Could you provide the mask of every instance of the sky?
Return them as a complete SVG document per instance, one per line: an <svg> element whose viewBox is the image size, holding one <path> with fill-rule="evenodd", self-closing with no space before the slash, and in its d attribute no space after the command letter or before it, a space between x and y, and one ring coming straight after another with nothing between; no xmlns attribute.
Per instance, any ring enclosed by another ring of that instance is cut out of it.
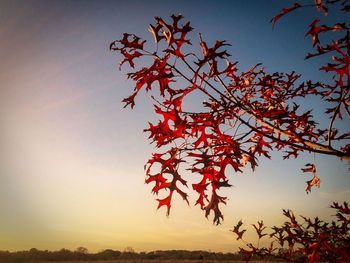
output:
<svg viewBox="0 0 350 263"><path fill-rule="evenodd" d="M147 30L155 15L168 19L171 14L182 13L194 28L193 36L200 32L207 43L225 39L233 45L229 49L233 61L238 61L243 71L262 61L267 72L295 70L304 74L305 78L326 81L331 77L318 71L321 61L316 59L305 62L303 58L311 46L311 40L304 37L307 27L315 18L315 9L301 10L281 19L273 31L269 19L294 2L288 1L282 6L280 1L187 1L120 1L39 1L2 0L0 4L0 190L0 250L18 251L33 248L55 250L63 248L72 249L83 246L94 252L109 248L119 250L132 246L136 251L145 251L173 249L204 250L234 252L243 244L236 241L230 230L241 218L248 226L262 219L269 226L281 223L283 209L292 209L296 215L317 216L327 220L333 211L328 207L334 201L350 201L350 178L346 163L332 157L316 156L318 174L322 181L321 188L312 190L311 194L305 194L306 181L311 179L310 175L301 173L300 169L307 162L313 162L313 155L302 155L300 159L283 161L279 153L274 153L272 160L261 159L254 174L250 170L230 175L231 188L222 192L229 197L227 205L222 207L225 219L219 227L212 224L212 217L206 218L198 206L194 206L196 195L190 194L190 206L178 198L174 200L170 216L166 217L165 207L157 210L156 197L151 194L152 185L146 185L143 167L155 149L142 131L150 120L156 120L148 96L137 97L135 110L123 109L122 99L130 94L134 85L125 79L125 71L118 71L119 56L109 50L109 43L120 38L124 32L133 33L151 41L153 37ZM330 13L327 19L338 16L339 20L348 21L346 17ZM316 108L321 106L311 101L308 106ZM320 114L317 119L324 122L324 117ZM251 231L247 238L254 238ZM343 127L350 128L349 121Z"/></svg>

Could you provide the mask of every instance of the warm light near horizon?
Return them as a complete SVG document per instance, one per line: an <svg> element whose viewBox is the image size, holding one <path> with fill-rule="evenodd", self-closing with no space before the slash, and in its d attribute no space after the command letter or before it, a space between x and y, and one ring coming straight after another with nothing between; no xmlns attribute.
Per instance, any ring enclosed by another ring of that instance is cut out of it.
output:
<svg viewBox="0 0 350 263"><path fill-rule="evenodd" d="M138 252L145 251L178 249L235 252L240 245L229 230L241 219L249 226L262 218L268 227L283 221L282 209L293 209L296 215L302 214L311 217L317 215L327 219L331 213L328 205L334 200L341 202L349 198L350 182L346 166L337 160L317 157L322 184L320 189L313 189L310 195L305 194L305 181L310 179L304 175L300 176L300 169L308 159L284 161L276 154L271 161L262 159L254 175L248 169L242 174L234 172L231 176L233 187L222 192L229 197L227 206L223 206L225 220L221 226L212 225L212 214L207 220L198 206L194 206L197 195L190 193L190 207L175 194L169 218L164 208L157 210L157 197L151 194L151 186L144 183L144 165L154 148L147 140L147 134L141 134L149 119L154 117L141 98L133 111L123 110L120 102L133 88L117 70L118 66L116 58L108 50L108 43L125 32L147 32L147 26L155 16L181 12L197 26L208 29L208 38L220 38L223 33L233 31L230 41L234 43L236 55L247 53L247 60L256 59L251 41L241 37L240 28L231 26L235 21L246 17L246 4L225 2L220 5L207 1L210 8L202 9L192 2L163 1L156 4L138 3L138 9L132 1L122 4L118 2L84 2L76 1L63 4L59 1L47 3L39 1L34 3L3 1L0 5L4 23L0 23L0 56L2 60L0 67L0 145L0 250L27 250L34 247L43 250L75 249L82 246L93 252L108 248L123 251L128 245ZM249 13L253 20L268 15L264 12L255 12L250 6ZM252 29L251 35L257 35L271 29L268 23L266 27ZM258 43L269 51L273 43L266 37ZM220 23L215 15L220 14L225 23ZM254 230L247 235L255 241ZM191 177L188 173L189 185L188 193L191 189ZM243 43L238 47L237 38ZM280 66L289 66L287 61ZM275 47L276 57L280 55Z"/></svg>

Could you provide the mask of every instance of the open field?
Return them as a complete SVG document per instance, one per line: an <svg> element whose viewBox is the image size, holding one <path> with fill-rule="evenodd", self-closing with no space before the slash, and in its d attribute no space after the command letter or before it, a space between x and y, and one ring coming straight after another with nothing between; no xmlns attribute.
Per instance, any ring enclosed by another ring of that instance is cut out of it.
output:
<svg viewBox="0 0 350 263"><path fill-rule="evenodd" d="M164 261L160 260L147 261L143 260L111 260L103 261L105 260L101 260L97 261L60 261L63 263L166 263L216 263L244 263L247 261L237 261L233 260L225 261L218 261L210 260L206 261L194 260L168 260ZM249 261L250 263L267 262L278 262L276 261ZM52 261L40 261L42 262L37 262L40 263L52 263Z"/></svg>
<svg viewBox="0 0 350 263"><path fill-rule="evenodd" d="M106 260L86 261L60 261L63 263L243 263L246 261L230 260L172 260L144 260L141 259L137 260ZM249 261L250 263L267 262L283 262L281 261ZM37 262L40 263L52 263L52 261L40 261L42 262Z"/></svg>

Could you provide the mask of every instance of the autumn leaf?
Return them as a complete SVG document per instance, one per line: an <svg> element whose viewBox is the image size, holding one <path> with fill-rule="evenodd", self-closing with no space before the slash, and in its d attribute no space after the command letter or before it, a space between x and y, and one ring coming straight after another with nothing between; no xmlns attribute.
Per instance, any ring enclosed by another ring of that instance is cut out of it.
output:
<svg viewBox="0 0 350 263"><path fill-rule="evenodd" d="M285 8L282 9L282 13L281 13L277 15L269 21L273 23L273 29L275 25L275 24L281 17L294 10L301 7L301 5L297 3L295 3L293 7Z"/></svg>
<svg viewBox="0 0 350 263"><path fill-rule="evenodd" d="M307 193L311 192L311 188L314 186L320 187L321 179L319 179L316 172L316 168L314 162L313 164L307 163L305 166L307 167L305 168L300 169L305 173L306 172L312 172L313 174L313 178L307 182L308 187L307 185L306 191Z"/></svg>
<svg viewBox="0 0 350 263"><path fill-rule="evenodd" d="M310 25L309 27L310 27L309 31L305 34L305 38L308 34L309 35L312 37L313 41L313 46L320 42L318 36L322 28L323 27L317 26L315 25L319 22L321 21L319 19L315 19Z"/></svg>
<svg viewBox="0 0 350 263"><path fill-rule="evenodd" d="M257 233L259 238L260 239L268 234L263 234L262 232L267 228L265 227L264 226L263 221L259 221L258 224L258 225L253 224L253 226Z"/></svg>
<svg viewBox="0 0 350 263"><path fill-rule="evenodd" d="M166 198L162 199L157 199L157 200L159 203L157 209L158 209L163 206L165 205L167 207L167 211L166 213L168 217L170 213L171 201L172 196L173 192L170 192L170 193Z"/></svg>
<svg viewBox="0 0 350 263"><path fill-rule="evenodd" d="M242 239L243 235L246 231L246 229L243 229L241 232L239 229L243 224L242 220L240 220L236 225L233 230L229 230L231 231L237 235L237 239L236 240Z"/></svg>
<svg viewBox="0 0 350 263"><path fill-rule="evenodd" d="M120 70L122 66L125 62L129 62L129 65L133 68L134 68L134 64L133 59L139 57L143 55L143 54L137 51L134 51L134 53L128 53L127 51L123 50L121 50L121 54L125 56L124 60L120 62L120 64L119 68Z"/></svg>

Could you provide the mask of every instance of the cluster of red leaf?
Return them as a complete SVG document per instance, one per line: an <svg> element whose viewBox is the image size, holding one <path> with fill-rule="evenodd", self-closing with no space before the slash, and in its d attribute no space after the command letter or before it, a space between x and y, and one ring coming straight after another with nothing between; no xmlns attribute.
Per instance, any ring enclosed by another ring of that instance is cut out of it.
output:
<svg viewBox="0 0 350 263"><path fill-rule="evenodd" d="M158 123L149 123L149 127L145 130L160 152L155 153L146 165L147 183L155 183L152 193L168 192L164 198L158 199L159 207L166 206L169 214L173 193L177 193L188 202L187 195L183 189L188 184L183 178L183 171L187 169L200 176L199 180L192 184L192 188L198 195L197 202L207 215L214 211L214 222L218 224L223 218L219 205L226 202L226 198L219 195L220 188L230 186L227 176L228 167L239 173L248 163L254 171L260 156L270 158L270 151L275 150L284 151L284 158L297 157L301 151L332 155L343 159L350 160L349 144L344 144L350 137L350 133L335 129L333 124L335 119L342 119L342 110L350 117L349 109L350 101L348 93L349 72L350 51L348 26L345 22L334 26L337 31L346 32L346 36L326 46L317 45L318 53L307 55L311 57L337 51L341 56L332 58L335 62L320 69L335 72L338 76L333 85L310 81L300 82L300 76L294 72L268 74L260 64L253 66L248 72L239 72L236 62L230 62L228 52L224 49L228 44L224 41L218 41L210 48L200 35L199 43L203 54L197 54L187 51L192 43L189 37L192 30L190 22L180 25L183 15L171 16L172 21L168 23L156 16L154 25L150 25L149 31L153 34L156 45L154 52L144 49L145 40L141 41L139 37L125 33L122 39L111 43L110 49L119 52L122 56L121 66L128 62L132 69L136 64L143 66L127 74L128 78L135 82L134 92L122 102L134 108L136 95L143 89L147 92L152 92L155 113L161 117ZM313 118L311 110L303 110L296 102L311 96L316 96L331 103L332 107L325 112L331 116L329 129L321 129ZM330 27L322 26L319 30L315 23L307 34L314 38L314 45L319 43L318 34L328 32ZM201 98L206 97L199 108L186 103L186 99L194 96ZM323 2L316 0L314 5L321 10L326 10L328 4L336 3L338 0ZM289 12L302 6L298 4L285 10L273 19L273 23ZM308 182L307 192L315 185L319 185L320 181L316 179ZM335 141L340 145L337 150L330 143Z"/></svg>
<svg viewBox="0 0 350 263"><path fill-rule="evenodd" d="M336 220L331 222L325 222L316 217L312 219L301 216L303 223L297 221L293 213L289 210L283 210L283 215L289 219L279 227L272 227L272 233L268 236L273 239L268 247L259 247L260 240L269 234L263 233L266 229L262 221L253 226L258 236L258 245L253 245L244 241L243 235L247 229L240 230L243 224L240 220L232 231L237 236L237 240L243 240L246 245L246 249L240 247L240 253L244 254L244 260L249 261L254 256L261 259L268 258L280 258L290 262L345 262L350 262L350 211L347 201L342 205L335 202L330 206L337 211L336 215Z"/></svg>

